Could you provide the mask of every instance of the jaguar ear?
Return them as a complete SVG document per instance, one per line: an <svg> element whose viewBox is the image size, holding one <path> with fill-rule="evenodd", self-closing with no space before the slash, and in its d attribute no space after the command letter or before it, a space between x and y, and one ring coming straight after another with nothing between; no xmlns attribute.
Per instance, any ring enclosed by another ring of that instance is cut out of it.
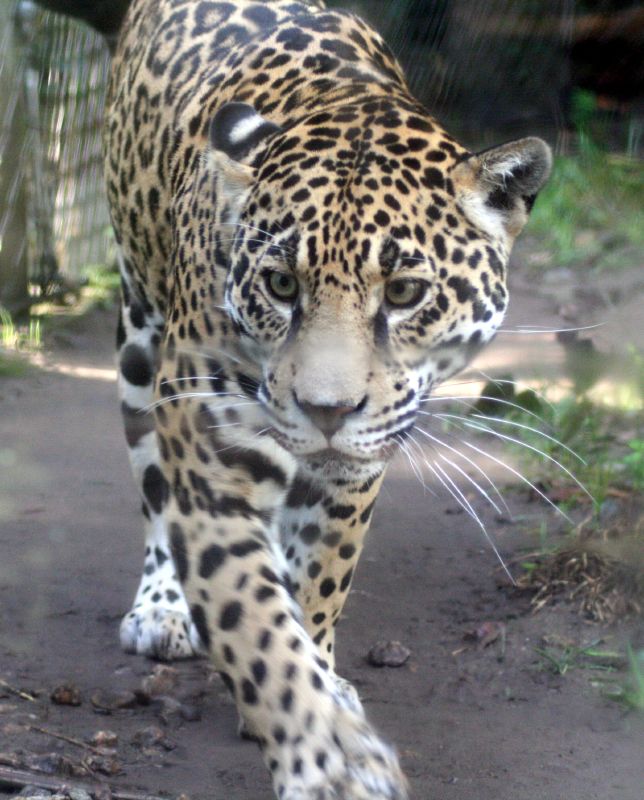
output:
<svg viewBox="0 0 644 800"><path fill-rule="evenodd" d="M474 223L493 235L512 240L518 235L525 224L537 194L549 176L552 164L551 150L542 139L531 137L518 140L471 155L456 166L452 173L456 194L466 213Z"/></svg>
<svg viewBox="0 0 644 800"><path fill-rule="evenodd" d="M240 102L229 102L220 107L211 121L209 135L208 163L217 181L224 198L228 203L233 216L240 210L246 191L251 183L254 175L254 169L251 162L253 151L267 137L281 130L279 126L265 119L250 105Z"/></svg>

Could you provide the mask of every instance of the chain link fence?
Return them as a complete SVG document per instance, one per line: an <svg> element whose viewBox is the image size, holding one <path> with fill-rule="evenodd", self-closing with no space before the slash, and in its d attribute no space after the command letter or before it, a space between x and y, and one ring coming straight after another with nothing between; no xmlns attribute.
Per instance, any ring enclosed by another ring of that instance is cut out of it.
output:
<svg viewBox="0 0 644 800"><path fill-rule="evenodd" d="M108 263L114 258L113 243L102 177L101 148L101 127L110 56L102 39L80 23L41 9L29 0L5 0L0 5L0 303L14 313L27 307L35 295L52 294L66 285L78 285L87 266Z"/></svg>

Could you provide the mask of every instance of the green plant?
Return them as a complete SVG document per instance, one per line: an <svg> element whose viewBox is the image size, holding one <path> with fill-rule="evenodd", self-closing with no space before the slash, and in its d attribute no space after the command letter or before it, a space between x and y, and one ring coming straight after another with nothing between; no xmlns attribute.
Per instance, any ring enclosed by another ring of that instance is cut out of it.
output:
<svg viewBox="0 0 644 800"><path fill-rule="evenodd" d="M623 457L622 462L626 468L626 472L630 477L634 489L640 491L644 489L644 439L636 438L628 442L628 447L632 450Z"/></svg>
<svg viewBox="0 0 644 800"><path fill-rule="evenodd" d="M599 686L604 696L620 703L630 710L642 712L644 708L644 649L634 650L630 646L627 648L628 674L623 681L595 681L595 685Z"/></svg>
<svg viewBox="0 0 644 800"><path fill-rule="evenodd" d="M83 315L93 308L99 308L110 310L114 305L120 283L120 277L117 268L104 265L88 265L81 270L81 279L77 283L68 286L54 298L42 296L34 310L41 316L59 318L66 316L75 317Z"/></svg>
<svg viewBox="0 0 644 800"><path fill-rule="evenodd" d="M4 355L0 350L0 378L12 378L21 377L26 373L28 366L24 361L12 354L8 355Z"/></svg>
<svg viewBox="0 0 644 800"><path fill-rule="evenodd" d="M613 478L614 467L604 456L613 438L605 422L606 412L586 399L569 397L555 403L549 403L530 391L513 394L508 392L508 381L501 403L486 401L485 407L477 403L470 417L470 427L489 431L509 444L532 468L537 467L538 477L546 486L552 484L576 486L579 491L570 493L570 502L574 502L584 491L584 487L597 503L601 503ZM496 397L492 382L484 386L483 397ZM568 501L563 497L558 501L566 505Z"/></svg>
<svg viewBox="0 0 644 800"><path fill-rule="evenodd" d="M539 668L549 670L555 674L563 676L573 669L585 669L604 672L615 672L624 662L624 655L618 652L602 649L598 647L602 640L597 640L585 646L579 646L559 640L555 637L549 637L544 647L535 648L535 652L540 657Z"/></svg>
<svg viewBox="0 0 644 800"><path fill-rule="evenodd" d="M631 426L633 417L596 404L586 397L569 396L551 404L531 390L515 393L513 380L508 378L498 381L489 381L465 422L458 423L470 429L489 432L513 447L537 474L537 478L547 487L557 486L560 490L557 502L564 507L578 502L586 491L594 500L597 509L606 500L613 485L620 484L639 492L644 486L644 439L636 437L629 440L627 453L619 438L619 432Z"/></svg>
<svg viewBox="0 0 644 800"><path fill-rule="evenodd" d="M91 265L82 270L83 284L82 294L92 305L96 305L103 308L110 308L113 304L120 285L120 278L118 270L104 265Z"/></svg>
<svg viewBox="0 0 644 800"><path fill-rule="evenodd" d="M604 153L586 137L581 136L579 155L555 157L552 176L540 194L526 231L538 238L541 247L549 253L548 263L556 266L569 265L590 261L601 267L638 266L641 260L641 249L644 245L644 229L641 222L642 186L643 167L637 161Z"/></svg>
<svg viewBox="0 0 644 800"><path fill-rule="evenodd" d="M557 545L550 541L550 536L548 522L544 519L540 520L536 531L538 538L538 544L525 559L519 562L521 569L527 573L531 573L538 569L539 565L539 559L555 552Z"/></svg>
<svg viewBox="0 0 644 800"><path fill-rule="evenodd" d="M42 333L40 320L36 318L30 318L26 325L19 325L14 322L8 311L0 306L0 347L5 350L10 351L36 350L40 348L42 344Z"/></svg>
<svg viewBox="0 0 644 800"><path fill-rule="evenodd" d="M600 690L605 697L618 702L630 710L642 712L644 708L644 649L635 650L628 645L625 652L600 649L601 639L584 646L577 646L553 637L548 637L544 647L534 649L540 659L537 666L562 677L573 669L591 670L602 674L594 677L591 683ZM628 672L623 678L616 679L615 674L627 668Z"/></svg>

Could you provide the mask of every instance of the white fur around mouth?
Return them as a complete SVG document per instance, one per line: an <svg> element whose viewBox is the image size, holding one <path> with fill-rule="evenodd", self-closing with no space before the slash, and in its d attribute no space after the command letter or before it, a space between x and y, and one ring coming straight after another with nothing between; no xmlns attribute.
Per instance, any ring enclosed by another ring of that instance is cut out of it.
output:
<svg viewBox="0 0 644 800"><path fill-rule="evenodd" d="M332 447L328 447L305 455L301 457L311 460L323 462L336 461L344 463L349 463L353 462L360 463L370 463L375 459L364 456L360 456L349 454Z"/></svg>
<svg viewBox="0 0 644 800"><path fill-rule="evenodd" d="M383 456L379 450L370 457L360 457L347 454L333 448L326 448L309 454L301 454L296 456L302 468L313 476L327 480L364 480L372 478L381 473L386 465L388 458Z"/></svg>

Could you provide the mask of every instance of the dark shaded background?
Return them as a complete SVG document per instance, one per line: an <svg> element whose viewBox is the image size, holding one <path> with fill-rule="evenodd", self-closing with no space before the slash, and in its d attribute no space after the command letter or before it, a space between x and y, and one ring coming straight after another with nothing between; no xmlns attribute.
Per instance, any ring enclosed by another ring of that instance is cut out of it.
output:
<svg viewBox="0 0 644 800"><path fill-rule="evenodd" d="M597 134L613 149L624 149L633 115L641 116L644 110L644 5L630 0L420 0L356 0L350 3L332 0L330 6L349 7L379 29L403 65L414 93L450 128L475 144L527 133L539 133L554 141L565 131L574 130L578 122L581 91L582 113L596 115Z"/></svg>
<svg viewBox="0 0 644 800"><path fill-rule="evenodd" d="M611 147L622 148L631 116L643 114L644 60L644 5L633 0L328 0L328 6L351 9L377 27L402 63L414 93L455 132L484 143L503 134L541 133L553 137L576 124L579 103L575 93L581 89L594 95L581 105L597 113ZM75 15L113 37L129 0L38 0L41 6Z"/></svg>

